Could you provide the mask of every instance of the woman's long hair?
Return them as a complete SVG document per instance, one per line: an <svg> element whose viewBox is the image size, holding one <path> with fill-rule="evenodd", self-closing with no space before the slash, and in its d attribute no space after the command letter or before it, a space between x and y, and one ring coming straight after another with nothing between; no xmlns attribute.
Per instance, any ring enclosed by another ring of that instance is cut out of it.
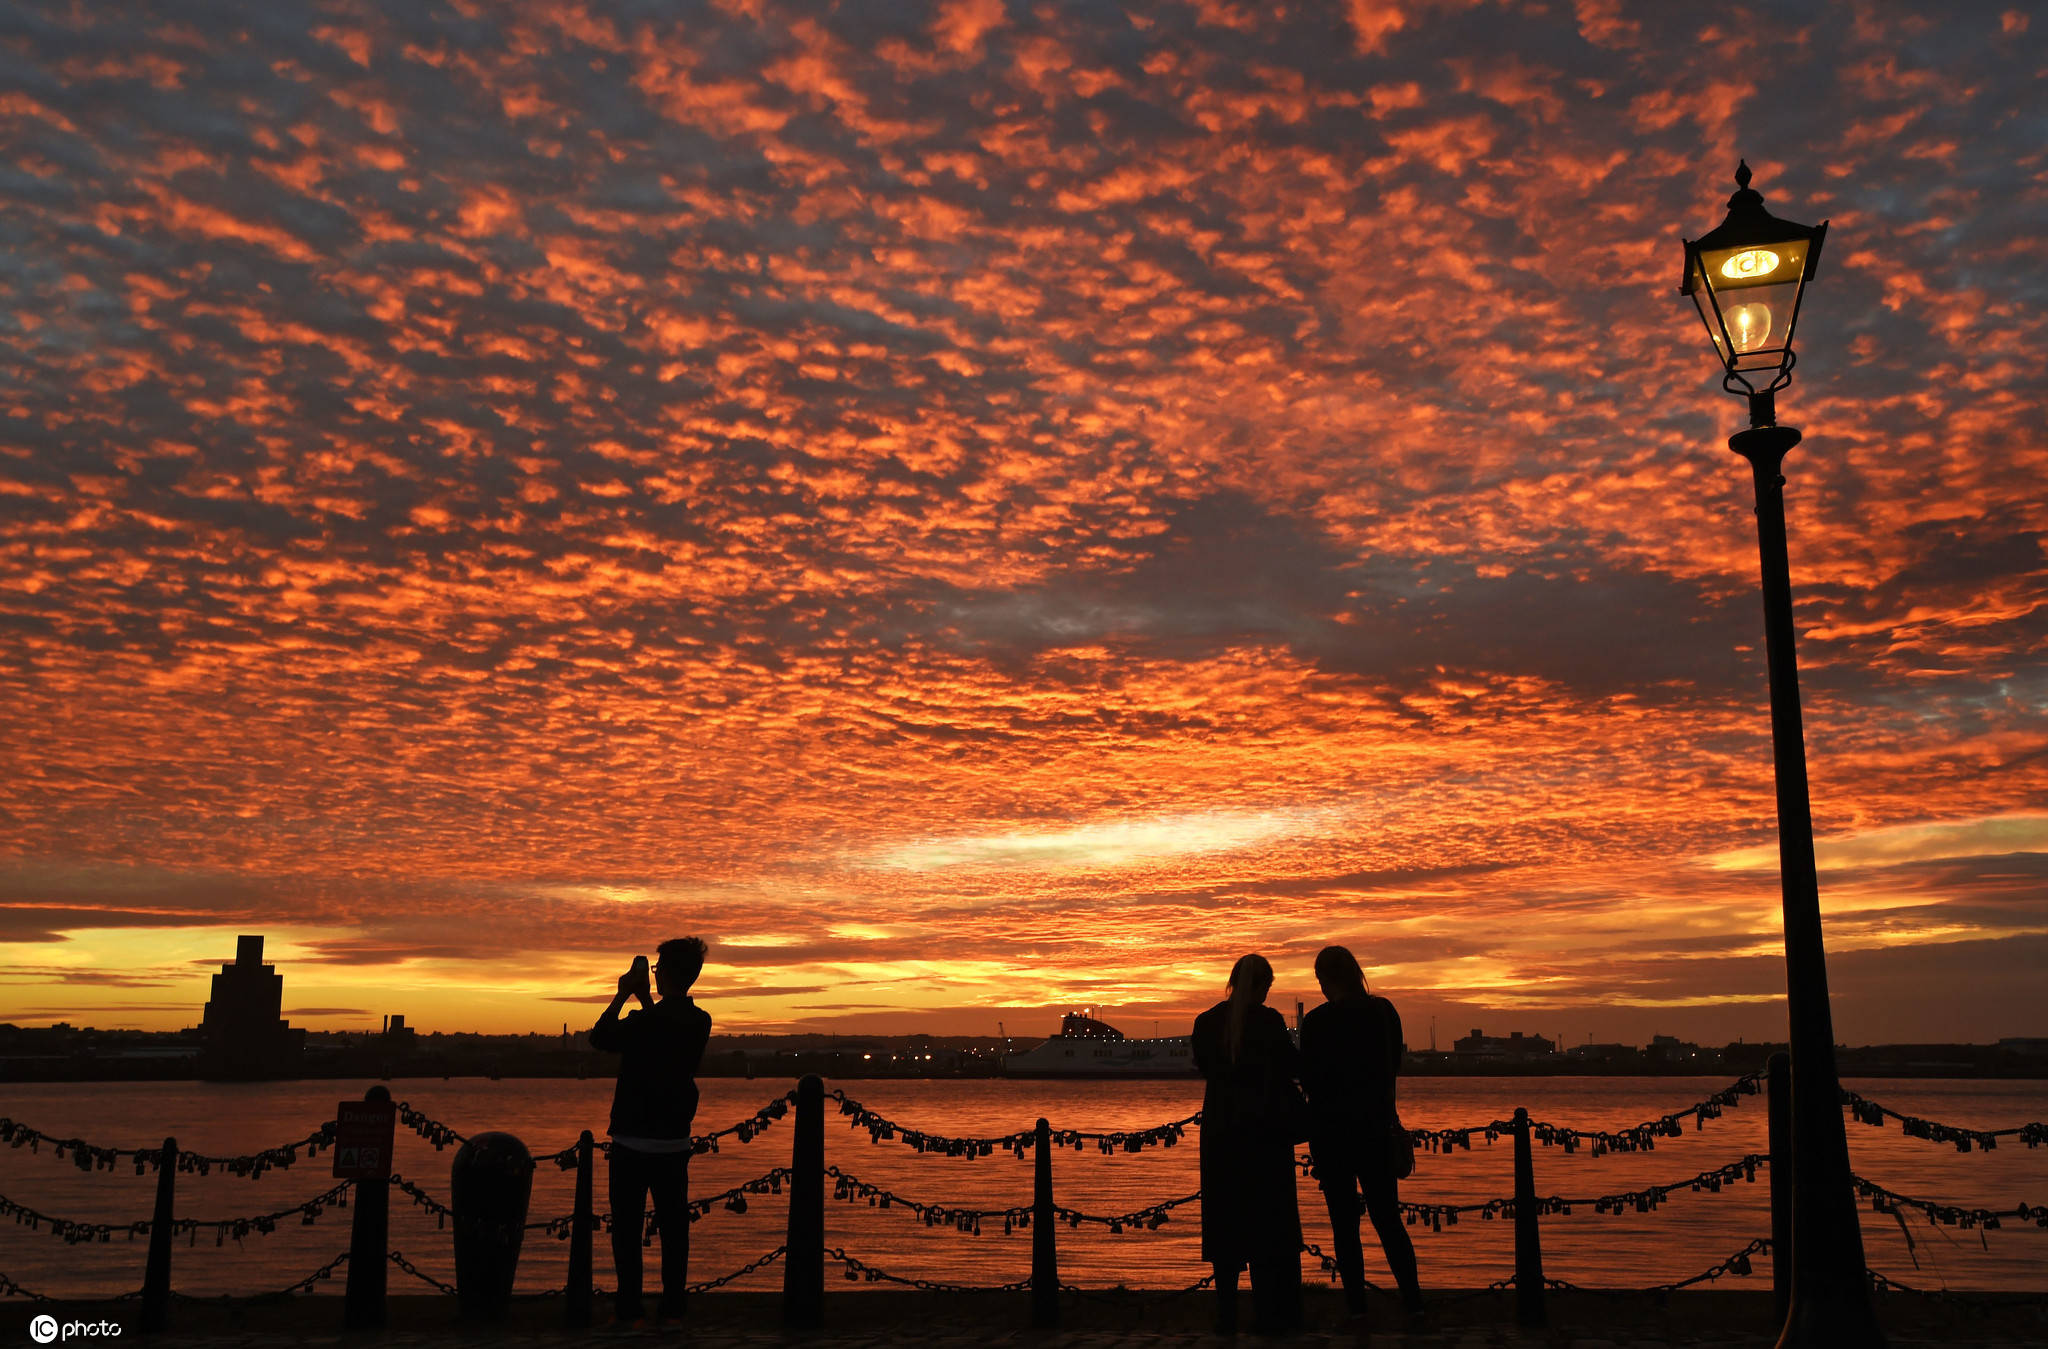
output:
<svg viewBox="0 0 2048 1349"><path fill-rule="evenodd" d="M1319 981L1339 990L1342 997L1364 996L1367 992L1366 979L1359 963L1347 946L1331 945L1322 949L1315 958L1314 969Z"/></svg>
<svg viewBox="0 0 2048 1349"><path fill-rule="evenodd" d="M1269 961L1260 954L1252 953L1240 957L1233 967L1228 982L1229 1009L1227 1015L1226 1047L1229 1060L1236 1063L1242 1046L1245 1024L1252 1009L1261 1006L1274 981L1274 973Z"/></svg>

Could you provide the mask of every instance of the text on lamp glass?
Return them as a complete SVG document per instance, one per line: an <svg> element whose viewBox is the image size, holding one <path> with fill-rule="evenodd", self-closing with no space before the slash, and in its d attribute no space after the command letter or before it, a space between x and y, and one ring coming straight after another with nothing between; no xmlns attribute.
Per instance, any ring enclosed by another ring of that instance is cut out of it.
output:
<svg viewBox="0 0 2048 1349"><path fill-rule="evenodd" d="M1747 280L1771 274L1781 265L1781 258L1775 251L1759 248L1752 248L1735 253L1723 262L1719 270L1724 278L1732 280Z"/></svg>

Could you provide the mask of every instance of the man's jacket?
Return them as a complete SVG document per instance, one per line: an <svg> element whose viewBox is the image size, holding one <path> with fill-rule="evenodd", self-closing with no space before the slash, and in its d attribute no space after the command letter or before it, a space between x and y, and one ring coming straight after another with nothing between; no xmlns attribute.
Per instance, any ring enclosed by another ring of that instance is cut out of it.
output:
<svg viewBox="0 0 2048 1349"><path fill-rule="evenodd" d="M621 1054L609 1129L614 1136L664 1140L689 1138L700 1095L693 1079L706 1051L712 1019L687 996L674 994L621 1019L609 1008L590 1033L590 1043L599 1050Z"/></svg>

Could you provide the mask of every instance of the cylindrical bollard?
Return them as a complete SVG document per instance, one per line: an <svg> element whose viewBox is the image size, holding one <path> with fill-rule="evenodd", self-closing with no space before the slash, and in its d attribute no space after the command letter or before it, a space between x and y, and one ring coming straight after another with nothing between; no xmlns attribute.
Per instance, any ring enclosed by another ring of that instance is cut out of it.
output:
<svg viewBox="0 0 2048 1349"><path fill-rule="evenodd" d="M457 1288L462 1320L477 1322L501 1321L508 1310L531 1192L534 1164L530 1152L519 1138L504 1132L487 1132L473 1136L461 1146L452 1164L451 1183Z"/></svg>
<svg viewBox="0 0 2048 1349"><path fill-rule="evenodd" d="M1771 1245L1775 1317L1773 1325L1784 1326L1789 1313L1793 1282L1792 1209L1793 1181L1792 1130L1792 1063L1790 1054L1783 1051L1771 1054L1767 1061L1768 1143L1770 1155L1769 1182L1771 1212Z"/></svg>
<svg viewBox="0 0 2048 1349"><path fill-rule="evenodd" d="M595 1223L593 1203L593 1161L594 1139L590 1130L583 1130L576 1145L576 1177L565 1303L567 1328L587 1329L591 1322L591 1303L593 1280L593 1261L592 1246Z"/></svg>
<svg viewBox="0 0 2048 1349"><path fill-rule="evenodd" d="M388 1221L390 1186L388 1179L356 1179L350 1183L353 1206L350 1252L344 1292L344 1327L349 1330L376 1330L385 1327L388 1284ZM378 1083L364 1092L365 1101L390 1100L390 1089Z"/></svg>
<svg viewBox="0 0 2048 1349"><path fill-rule="evenodd" d="M1034 1141L1035 1149L1032 1254L1032 1325L1037 1328L1051 1328L1057 1325L1059 1317L1056 1235L1057 1218L1053 1193L1051 1160L1052 1148L1048 1121L1041 1117L1036 1124Z"/></svg>
<svg viewBox="0 0 2048 1349"><path fill-rule="evenodd" d="M1525 1108L1518 1107L1513 1118L1515 1185L1515 1272L1518 1325L1527 1328L1541 1328L1547 1324L1544 1281L1540 1243L1538 1204L1534 1185L1529 1116Z"/></svg>
<svg viewBox="0 0 2048 1349"><path fill-rule="evenodd" d="M824 1195L823 1083L816 1074L805 1075L798 1083L784 1260L783 1321L790 1328L815 1329L821 1325L824 1276Z"/></svg>
<svg viewBox="0 0 2048 1349"><path fill-rule="evenodd" d="M165 1137L160 1155L158 1180L140 1309L140 1329L147 1334L167 1329L170 1291L171 1238L174 1219L174 1190L178 1151L175 1138Z"/></svg>

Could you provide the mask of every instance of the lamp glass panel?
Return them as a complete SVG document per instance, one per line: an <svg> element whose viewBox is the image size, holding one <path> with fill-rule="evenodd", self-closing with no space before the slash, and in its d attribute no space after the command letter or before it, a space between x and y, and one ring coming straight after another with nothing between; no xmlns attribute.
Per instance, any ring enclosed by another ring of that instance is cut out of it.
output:
<svg viewBox="0 0 2048 1349"><path fill-rule="evenodd" d="M1725 364L1728 360L1728 345L1718 319L1713 303L1711 290L1704 284L1696 284L1690 295L1694 302L1710 338L1715 356Z"/></svg>

